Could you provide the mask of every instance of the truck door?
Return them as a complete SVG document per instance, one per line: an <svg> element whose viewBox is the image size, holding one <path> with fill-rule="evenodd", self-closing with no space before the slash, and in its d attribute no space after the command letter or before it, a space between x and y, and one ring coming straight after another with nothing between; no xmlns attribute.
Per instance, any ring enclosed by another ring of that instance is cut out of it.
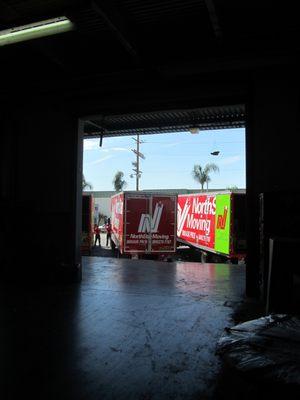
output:
<svg viewBox="0 0 300 400"><path fill-rule="evenodd" d="M150 228L151 224L149 212L149 196L143 195L129 195L129 194L125 196L125 221L124 234L125 236L124 251L128 253L147 253L150 251L149 246L149 240Z"/></svg>
<svg viewBox="0 0 300 400"><path fill-rule="evenodd" d="M154 253L175 252L176 248L176 229L177 207L177 203L176 196L153 196L150 201L149 208L150 206L151 224L151 233L149 238L150 244L149 242L150 251Z"/></svg>

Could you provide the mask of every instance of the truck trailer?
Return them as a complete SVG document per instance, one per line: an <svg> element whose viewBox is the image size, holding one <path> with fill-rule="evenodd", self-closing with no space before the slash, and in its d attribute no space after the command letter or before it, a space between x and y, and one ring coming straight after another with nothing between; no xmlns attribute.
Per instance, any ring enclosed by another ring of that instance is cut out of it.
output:
<svg viewBox="0 0 300 400"><path fill-rule="evenodd" d="M245 191L224 191L222 192L206 192L194 194L178 195L177 238L179 244L187 245L191 248L201 250L201 262L225 262L229 260L233 263L238 263L238 261L245 258L246 254L245 198Z"/></svg>
<svg viewBox="0 0 300 400"><path fill-rule="evenodd" d="M82 198L82 224L81 247L81 255L91 255L91 252L93 244L94 237L93 230L93 197L91 194L83 193Z"/></svg>
<svg viewBox="0 0 300 400"><path fill-rule="evenodd" d="M163 255L169 255L176 252L177 201L177 194L168 195L154 192L129 191L118 193L111 198L111 221L112 229L111 240L112 248L117 250L121 255L127 255L132 257L154 256L154 258L158 258Z"/></svg>

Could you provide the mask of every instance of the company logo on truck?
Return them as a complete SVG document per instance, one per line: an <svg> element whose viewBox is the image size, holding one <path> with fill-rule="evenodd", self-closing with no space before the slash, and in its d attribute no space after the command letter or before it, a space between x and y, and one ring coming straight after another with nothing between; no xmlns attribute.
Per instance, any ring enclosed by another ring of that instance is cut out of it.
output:
<svg viewBox="0 0 300 400"><path fill-rule="evenodd" d="M149 233L151 232L156 233L158 230L159 224L160 222L163 209L163 204L159 202L159 203L156 204L154 212L152 219L150 215L151 214L142 214L141 217L138 229L139 234L140 233Z"/></svg>
<svg viewBox="0 0 300 400"><path fill-rule="evenodd" d="M177 235L180 236L186 220L188 214L190 209L190 203L189 199L187 199L183 208L178 204L178 222Z"/></svg>
<svg viewBox="0 0 300 400"><path fill-rule="evenodd" d="M178 228L177 233L179 237L182 234L183 228L202 231L206 236L210 235L211 229L211 216L214 216L216 211L216 201L215 197L208 196L202 202L199 197L194 197L192 200L192 204L190 203L191 199L187 198L183 208L178 204Z"/></svg>
<svg viewBox="0 0 300 400"><path fill-rule="evenodd" d="M217 222L217 229L222 229L224 230L226 225L226 221L228 212L228 207L226 206L225 205L223 215L218 215Z"/></svg>

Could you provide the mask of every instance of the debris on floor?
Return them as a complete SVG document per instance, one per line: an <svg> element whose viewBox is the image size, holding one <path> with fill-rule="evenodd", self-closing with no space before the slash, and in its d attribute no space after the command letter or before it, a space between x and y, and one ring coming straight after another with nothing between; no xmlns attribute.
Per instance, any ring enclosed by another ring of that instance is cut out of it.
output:
<svg viewBox="0 0 300 400"><path fill-rule="evenodd" d="M272 381L281 384L287 385L300 386L300 321L299 317L285 314L272 314L267 316L245 322L229 328L225 328L225 332L218 342L216 353L222 357L222 359L239 372L250 374L256 377L260 380Z"/></svg>

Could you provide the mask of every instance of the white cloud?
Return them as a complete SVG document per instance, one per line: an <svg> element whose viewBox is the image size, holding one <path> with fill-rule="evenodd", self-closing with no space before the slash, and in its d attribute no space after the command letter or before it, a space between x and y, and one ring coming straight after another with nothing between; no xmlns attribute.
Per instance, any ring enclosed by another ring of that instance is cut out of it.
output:
<svg viewBox="0 0 300 400"><path fill-rule="evenodd" d="M130 152L130 150L126 148L122 147L115 147L105 148L99 147L99 139L87 139L85 140L84 141L84 151L88 151L97 150L102 153L117 152Z"/></svg>
<svg viewBox="0 0 300 400"><path fill-rule="evenodd" d="M240 155L235 155L237 156L233 156L221 159L217 164L220 165L230 165L238 162L243 159L242 158Z"/></svg>
<svg viewBox="0 0 300 400"><path fill-rule="evenodd" d="M84 142L84 151L87 151L99 149L99 139L85 139Z"/></svg>
<svg viewBox="0 0 300 400"><path fill-rule="evenodd" d="M107 155L99 159L92 162L88 163L88 165L94 165L99 164L113 157L113 155Z"/></svg>

